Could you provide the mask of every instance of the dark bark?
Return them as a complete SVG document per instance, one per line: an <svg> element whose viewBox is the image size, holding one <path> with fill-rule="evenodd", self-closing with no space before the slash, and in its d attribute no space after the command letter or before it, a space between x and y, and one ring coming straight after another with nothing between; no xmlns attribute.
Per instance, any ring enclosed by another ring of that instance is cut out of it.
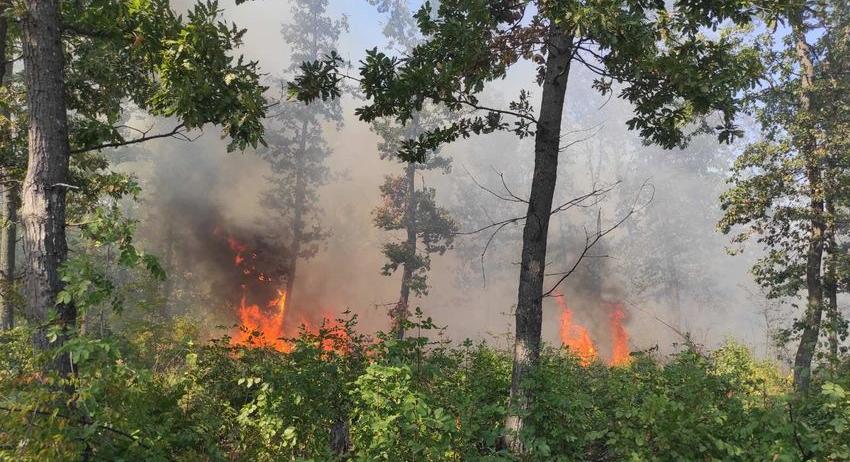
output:
<svg viewBox="0 0 850 462"><path fill-rule="evenodd" d="M807 126L803 128L802 139L798 140L799 146L806 162L806 175L809 185L810 204L809 209L811 216L805 278L807 290L807 303L802 325L802 332L794 363L794 386L797 391L806 391L810 384L812 362L817 346L823 309L822 265L825 225L823 217L824 213L824 203L821 166L816 158L816 140L813 131L815 127ZM805 32L802 19L798 17L792 25L796 43L796 53L801 67L800 112L807 115L812 109L811 91L814 84L815 74L811 48L806 41Z"/></svg>
<svg viewBox="0 0 850 462"><path fill-rule="evenodd" d="M67 257L65 221L68 168L70 155L63 75L63 50L60 38L59 0L24 0L25 10L21 21L23 53L28 112L28 168L22 191L21 217L24 230L27 276L25 292L28 318L34 328L33 344L38 351L48 348L47 331L48 315L55 308L58 315L56 320L61 330L57 343L60 345L66 341L76 324L76 308L72 305L56 304L56 296L63 286L58 270ZM66 375L73 371L68 354L59 357L53 367L61 374Z"/></svg>
<svg viewBox="0 0 850 462"><path fill-rule="evenodd" d="M520 437L523 427L523 418L532 398L524 383L531 371L538 363L541 345L542 313L542 300L549 222L556 182L561 125L572 52L572 39L570 34L553 24L549 33L547 61L535 141L535 164L523 235L523 241L517 304L515 316L515 338L510 396L510 412L506 421L506 444L513 453L522 453L525 449Z"/></svg>
<svg viewBox="0 0 850 462"><path fill-rule="evenodd" d="M404 338L405 334L405 323L409 315L409 305L410 289L413 273L413 261L416 257L417 232L415 179L416 163L408 163L406 169L406 187L407 185L405 218L406 240L405 244L407 248L409 261L405 262L402 277L400 293L400 297L393 315L393 328L397 338L400 340Z"/></svg>
<svg viewBox="0 0 850 462"><path fill-rule="evenodd" d="M350 450L351 444L347 422L345 420L338 418L334 423L331 429L330 447L332 452L340 456L347 454Z"/></svg>

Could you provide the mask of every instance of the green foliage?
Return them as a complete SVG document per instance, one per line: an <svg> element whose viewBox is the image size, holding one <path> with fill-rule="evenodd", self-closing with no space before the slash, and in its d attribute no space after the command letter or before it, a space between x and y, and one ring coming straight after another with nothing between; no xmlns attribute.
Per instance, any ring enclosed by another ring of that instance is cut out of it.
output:
<svg viewBox="0 0 850 462"><path fill-rule="evenodd" d="M354 459L360 461L383 460L387 461L402 460L421 460L425 461L456 460L456 454L451 446L452 436L455 426L453 419L443 408L430 406L425 396L413 389L410 367L383 366L373 363L354 383L355 410L352 437L352 443L358 450Z"/></svg>
<svg viewBox="0 0 850 462"><path fill-rule="evenodd" d="M538 68L537 84L544 81L546 42L554 26L568 36L575 51L572 60L599 76L592 87L604 94L612 92L615 82L623 88L618 95L634 105L634 115L626 124L648 141L671 149L687 141L686 127L713 114L721 114L721 122L713 127L721 141L729 141L742 134L733 119L740 108L738 92L753 88L762 76L762 68L753 47L746 47L734 34L712 33L723 25L750 26L760 10L771 21L783 12L783 2L714 2L568 1L511 3L491 0L426 2L414 16L423 40L398 58L376 48L367 51L360 64L358 84L367 101L355 110L358 117L367 122L390 117L405 125L428 103L442 104L456 112L466 109L481 110L485 115L466 115L403 140L399 154L403 160L422 162L431 150L460 138L504 129L524 138L536 132L536 120L525 90L507 109L482 107L478 97L487 83L503 79L510 68L522 60L532 61ZM289 86L290 92L302 102L338 97L342 62L336 54L302 64L301 73ZM403 21L393 17L387 28L392 33L409 35ZM386 11L393 2L373 1Z"/></svg>
<svg viewBox="0 0 850 462"><path fill-rule="evenodd" d="M77 336L62 347L74 356L77 373L67 383L39 371L44 358L33 357L25 328L0 333L0 460L41 461L114 460L191 461L333 461L337 460L448 461L514 461L497 447L507 407L511 362L508 353L468 341L456 346L419 336L400 341L390 334L370 339L356 333L354 319L326 323L316 332L301 331L290 352L230 346L228 338L201 345L191 322L129 324L120 336L98 339ZM731 343L709 354L689 348L662 361L647 353L636 353L629 365L610 368L598 363L585 367L565 350L546 350L529 382L536 395L526 420L527 461L660 461L707 460L850 461L850 382L846 373L815 383L811 395L790 395L788 380L773 364L755 360L742 346ZM350 444L345 455L334 452L330 443L334 432L342 431ZM434 324L428 319L409 324L408 332L433 332ZM70 403L63 387L74 386Z"/></svg>

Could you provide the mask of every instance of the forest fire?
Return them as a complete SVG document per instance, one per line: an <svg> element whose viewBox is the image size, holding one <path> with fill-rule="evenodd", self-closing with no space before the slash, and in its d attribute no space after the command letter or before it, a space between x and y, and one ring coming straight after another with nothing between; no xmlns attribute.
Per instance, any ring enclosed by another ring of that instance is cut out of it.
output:
<svg viewBox="0 0 850 462"><path fill-rule="evenodd" d="M567 304L563 294L557 293L555 297L561 309L561 316L559 333L562 344L571 350L579 359L582 366L587 366L599 358L599 351L592 339L588 329L574 321L572 311ZM612 366L626 365L629 361L628 334L623 324L625 315L622 304L611 304L613 309L609 319L609 334L612 341L611 352L608 364Z"/></svg>
<svg viewBox="0 0 850 462"><path fill-rule="evenodd" d="M269 347L281 352L288 352L292 350L291 338L298 336L300 327L312 334L317 334L319 330L304 313L288 313L286 301L289 294L279 288L283 282L280 271L265 271L257 268L264 265L259 262L258 254L248 245L217 228L212 232L215 236L223 239L232 255L232 264L235 271L234 277L238 278L241 292L236 313L238 324L231 337L231 344L252 347ZM329 313L323 313L321 325L324 332L320 347L326 351L345 351L343 344L347 341L347 333L332 317ZM269 267L268 261L264 266Z"/></svg>
<svg viewBox="0 0 850 462"><path fill-rule="evenodd" d="M286 292L279 291L279 297L269 302L267 310L263 310L256 304L248 304L246 294L242 296L238 310L238 315L240 326L232 338L232 343L236 345L243 345L270 346L280 351L289 351L291 347L284 339L284 325L285 313L284 309L286 297Z"/></svg>

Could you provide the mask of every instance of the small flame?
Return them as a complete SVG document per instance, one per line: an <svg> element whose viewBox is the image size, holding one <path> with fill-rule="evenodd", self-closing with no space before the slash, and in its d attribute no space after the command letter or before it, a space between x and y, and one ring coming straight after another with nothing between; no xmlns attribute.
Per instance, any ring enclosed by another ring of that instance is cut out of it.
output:
<svg viewBox="0 0 850 462"><path fill-rule="evenodd" d="M247 249L247 245L241 243L231 236L227 236L227 242L229 247L234 253L234 263L236 267L242 266L246 258L242 255Z"/></svg>

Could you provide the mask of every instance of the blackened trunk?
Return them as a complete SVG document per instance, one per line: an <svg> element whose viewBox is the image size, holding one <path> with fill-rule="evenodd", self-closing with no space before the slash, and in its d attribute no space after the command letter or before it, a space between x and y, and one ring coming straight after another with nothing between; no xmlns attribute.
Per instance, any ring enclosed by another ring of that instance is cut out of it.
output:
<svg viewBox="0 0 850 462"><path fill-rule="evenodd" d="M807 306L802 324L803 328L794 363L794 386L797 391L806 391L810 385L812 362L817 346L823 309L823 292L821 273L825 224L823 219L824 203L822 181L822 169L816 157L816 140L813 131L815 127L807 126L802 129L803 135L798 142L806 163L806 175L809 186L810 203L809 210L811 215L806 267ZM800 111L807 115L811 110L811 92L814 82L815 72L810 48L806 41L805 32L802 19L798 18L792 26L796 42L796 51L802 72L800 94Z"/></svg>
<svg viewBox="0 0 850 462"><path fill-rule="evenodd" d="M523 453L525 449L520 437L523 427L524 415L533 398L524 383L532 369L537 365L541 346L542 308L542 297L547 245L547 237L553 199L556 184L561 124L572 53L571 35L552 24L547 48L548 53L535 141L535 164L523 236L523 243L515 321L516 326L510 399L510 411L506 421L506 443L513 453Z"/></svg>
<svg viewBox="0 0 850 462"><path fill-rule="evenodd" d="M416 200L415 181L416 163L408 163L406 170L407 201L405 214L406 244L409 260L404 265L401 284L400 295L393 317L393 328L399 341L405 337L405 326L409 313L409 305L410 289L413 273L413 266L411 260L415 259L417 239Z"/></svg>
<svg viewBox="0 0 850 462"><path fill-rule="evenodd" d="M58 315L56 320L61 330L57 343L62 345L75 327L76 311L74 305L56 304L56 298L63 285L58 270L67 257L65 222L68 167L70 155L63 75L63 50L60 38L59 0L24 0L25 10L21 21L23 53L28 112L28 168L22 191L21 219L23 224L27 274L26 291L26 314L34 327L33 344L38 351L48 348L47 331L48 313L55 308ZM67 354L59 357L54 367L60 374L67 375L73 370Z"/></svg>

